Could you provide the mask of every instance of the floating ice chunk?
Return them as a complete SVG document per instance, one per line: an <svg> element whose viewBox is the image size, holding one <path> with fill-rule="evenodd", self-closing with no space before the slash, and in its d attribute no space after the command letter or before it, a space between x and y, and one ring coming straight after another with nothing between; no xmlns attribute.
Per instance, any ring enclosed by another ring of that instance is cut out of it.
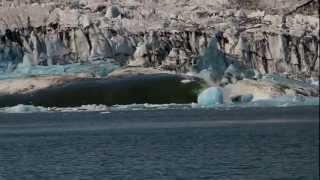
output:
<svg viewBox="0 0 320 180"><path fill-rule="evenodd" d="M120 105L115 105L111 107L111 110L114 111L131 110L135 111L144 110L160 110L177 109L191 109L192 107L192 105L190 104L174 104L176 103L170 104L150 104L147 103L143 104L138 104Z"/></svg>
<svg viewBox="0 0 320 180"><path fill-rule="evenodd" d="M191 81L193 80L185 79L181 81L181 83L186 84L193 82Z"/></svg>
<svg viewBox="0 0 320 180"><path fill-rule="evenodd" d="M224 99L222 90L216 87L212 87L202 92L198 97L198 104L203 107L214 107L218 105L223 104L223 99Z"/></svg>
<svg viewBox="0 0 320 180"><path fill-rule="evenodd" d="M76 109L80 110L91 111L91 112L100 111L108 111L110 108L108 106L104 105L96 105L92 104L94 105L83 105L80 107Z"/></svg>
<svg viewBox="0 0 320 180"><path fill-rule="evenodd" d="M16 105L18 106L8 107L3 109L3 112L8 113L33 113L44 112L48 112L48 109L43 107L39 107L30 105Z"/></svg>

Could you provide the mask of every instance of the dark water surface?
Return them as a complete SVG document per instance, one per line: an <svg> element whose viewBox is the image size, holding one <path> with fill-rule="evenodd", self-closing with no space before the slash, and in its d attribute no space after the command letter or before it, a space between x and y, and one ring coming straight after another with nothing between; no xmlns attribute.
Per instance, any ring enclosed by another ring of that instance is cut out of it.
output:
<svg viewBox="0 0 320 180"><path fill-rule="evenodd" d="M88 79L70 82L63 85L59 85L53 86L28 93L17 93L6 95L0 95L0 107L5 107L19 105L19 104L50 107L77 107L86 104L102 104L111 106L118 104L142 104L146 103L153 104L159 104L170 103L183 104L196 102L199 91L206 87L201 79L185 76L165 74L155 74L153 75L140 75L117 78L97 79ZM188 83L182 83L183 80L188 80Z"/></svg>
<svg viewBox="0 0 320 180"><path fill-rule="evenodd" d="M60 113L38 114L0 114L0 180L31 179L131 179L186 179L261 180L314 180L319 179L319 112L318 107L295 107L293 108L258 108L226 110L172 110L150 111L127 111L113 112L109 114L97 113Z"/></svg>

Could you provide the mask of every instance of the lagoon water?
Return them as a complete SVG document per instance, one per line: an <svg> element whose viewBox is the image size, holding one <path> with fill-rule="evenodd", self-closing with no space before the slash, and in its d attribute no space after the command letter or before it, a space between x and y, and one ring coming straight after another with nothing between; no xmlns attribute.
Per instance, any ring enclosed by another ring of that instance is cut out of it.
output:
<svg viewBox="0 0 320 180"><path fill-rule="evenodd" d="M308 107L272 108L242 108L225 110L201 109L189 109L138 111L117 111L109 113L88 112L68 113L0 114L0 180L10 180L65 179L69 180L88 179L129 179L161 179L168 180L172 179L245 180L312 180L319 179L319 107Z"/></svg>

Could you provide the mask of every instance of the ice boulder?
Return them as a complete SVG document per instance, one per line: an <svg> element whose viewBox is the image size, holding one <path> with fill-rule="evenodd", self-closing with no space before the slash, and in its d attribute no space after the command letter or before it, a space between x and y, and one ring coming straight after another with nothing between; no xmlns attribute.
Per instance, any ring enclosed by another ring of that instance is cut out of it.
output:
<svg viewBox="0 0 320 180"><path fill-rule="evenodd" d="M208 89L207 89L201 93L198 97L198 104L203 107L214 107L218 105L223 104L223 99L224 99L222 90L216 87L212 87Z"/></svg>

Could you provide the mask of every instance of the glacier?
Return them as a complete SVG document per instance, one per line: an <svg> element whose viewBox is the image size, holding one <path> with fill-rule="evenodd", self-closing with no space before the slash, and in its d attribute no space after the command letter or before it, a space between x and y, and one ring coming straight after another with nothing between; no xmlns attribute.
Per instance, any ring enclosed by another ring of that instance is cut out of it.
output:
<svg viewBox="0 0 320 180"><path fill-rule="evenodd" d="M0 80L6 79L23 78L27 77L44 76L79 76L92 77L101 78L106 77L112 72L117 69L121 68L120 67L117 63L115 63L111 60L109 61L96 61L89 63L77 63L64 65L36 66L23 66L19 67L12 72L8 73L0 73Z"/></svg>

